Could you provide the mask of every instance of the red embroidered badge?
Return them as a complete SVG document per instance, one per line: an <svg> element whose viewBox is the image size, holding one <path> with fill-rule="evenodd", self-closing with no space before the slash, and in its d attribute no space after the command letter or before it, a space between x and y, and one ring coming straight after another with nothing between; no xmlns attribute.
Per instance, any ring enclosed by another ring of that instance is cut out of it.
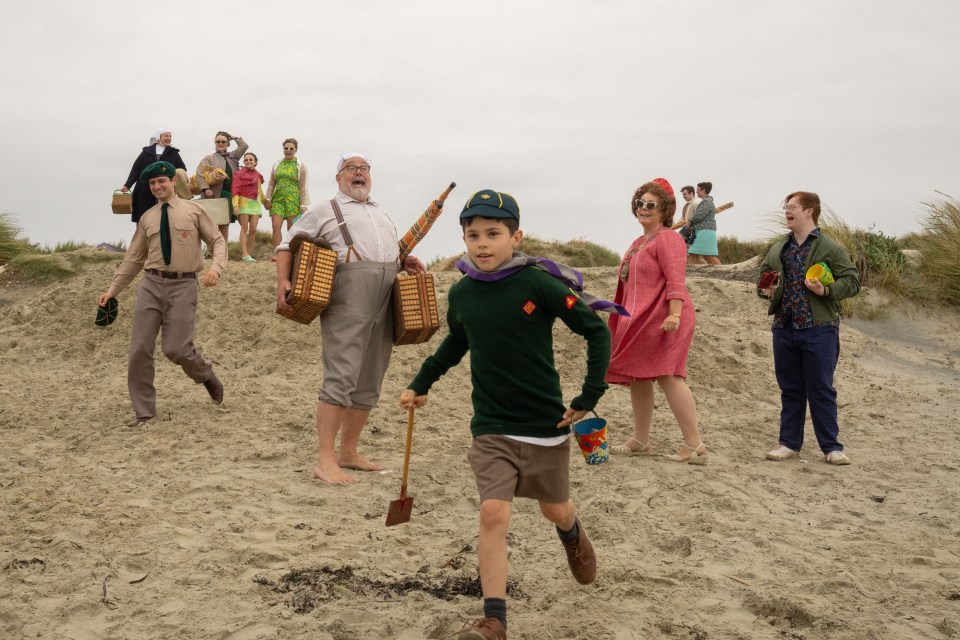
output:
<svg viewBox="0 0 960 640"><path fill-rule="evenodd" d="M578 299L574 296L566 296L565 300L566 308L568 309L572 309L575 305Z"/></svg>
<svg viewBox="0 0 960 640"><path fill-rule="evenodd" d="M522 308L527 315L531 315L535 311L536 307L532 300L528 300Z"/></svg>
<svg viewBox="0 0 960 640"><path fill-rule="evenodd" d="M181 237L185 239L189 236L189 232L187 231L182 231L181 233Z"/></svg>

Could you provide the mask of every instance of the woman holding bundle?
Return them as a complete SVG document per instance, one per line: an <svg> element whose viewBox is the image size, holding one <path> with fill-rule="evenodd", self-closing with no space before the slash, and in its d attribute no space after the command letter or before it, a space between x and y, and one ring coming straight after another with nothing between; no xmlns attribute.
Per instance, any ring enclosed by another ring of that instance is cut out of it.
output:
<svg viewBox="0 0 960 640"><path fill-rule="evenodd" d="M215 152L204 157L198 165L196 175L202 198L226 198L231 222L236 220L232 204L232 175L239 167L239 161L248 148L242 137L232 135L220 130L215 136ZM212 168L222 169L226 174L226 179L216 184L208 184L206 173ZM229 224L218 225L225 242L228 241ZM237 145L235 150L229 151L230 140L236 141Z"/></svg>
<svg viewBox="0 0 960 640"><path fill-rule="evenodd" d="M129 192L132 186L132 222L137 223L144 212L156 204L158 200L152 194L148 186L140 183L139 178L144 169L155 162L164 161L171 163L176 168L185 170L186 166L179 153L179 149L171 147L172 133L170 129L161 128L151 136L148 145L144 147L134 163L127 180L119 190L124 193Z"/></svg>
<svg viewBox="0 0 960 640"><path fill-rule="evenodd" d="M654 380L660 386L679 425L684 440L677 453L665 456L672 461L705 464L708 456L699 434L697 413L693 396L686 382L686 364L695 326L694 307L685 286L686 244L678 233L670 229L676 209L676 202L672 186L664 178L658 178L637 188L631 200L631 212L643 227L643 235L632 243L621 264L615 302L627 308L631 316L610 315L609 323L611 334L611 357L606 382L629 386L634 416L634 434L625 444L611 447L611 453L623 455L649 455L651 451L650 435L654 404Z"/></svg>
<svg viewBox="0 0 960 640"><path fill-rule="evenodd" d="M266 206L271 212L273 239L273 247L279 246L281 239L281 230L285 219L288 230L293 222L309 205L310 201L307 184L308 174L306 166L297 159L298 143L296 139L288 138L283 141L283 159L273 165L270 173L266 195Z"/></svg>

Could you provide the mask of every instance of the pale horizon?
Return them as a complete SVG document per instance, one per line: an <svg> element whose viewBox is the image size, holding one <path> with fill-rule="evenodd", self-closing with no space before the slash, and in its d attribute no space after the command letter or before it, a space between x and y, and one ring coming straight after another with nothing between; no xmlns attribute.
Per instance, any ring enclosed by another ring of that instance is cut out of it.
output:
<svg viewBox="0 0 960 640"><path fill-rule="evenodd" d="M386 208L401 235L451 180L457 182L443 215L415 252L426 261L463 251L457 217L469 194L488 187L517 197L524 231L548 240L587 239L621 253L642 230L629 216L629 196L644 181L665 176L676 190L711 180L716 203L733 201L736 207L718 216L718 234L745 240L767 238L785 194L809 189L851 226L897 236L919 230L925 206L942 192L957 195L960 88L953 80L960 44L952 32L960 5L939 1L878 7L866 2L690 2L638 6L633 2L492 2L474 6L430 1L336 5L293 3L282 13L245 0L229 4L229 12L178 1L165 8L111 1L5 4L0 51L7 62L0 74L7 98L3 103L0 211L11 212L32 243L129 241L134 229L129 217L110 214L109 201L155 129L169 127L191 174L220 129L245 137L266 175L286 137L298 138L314 202L333 196L336 158L346 150L367 153L373 166L373 197Z"/></svg>

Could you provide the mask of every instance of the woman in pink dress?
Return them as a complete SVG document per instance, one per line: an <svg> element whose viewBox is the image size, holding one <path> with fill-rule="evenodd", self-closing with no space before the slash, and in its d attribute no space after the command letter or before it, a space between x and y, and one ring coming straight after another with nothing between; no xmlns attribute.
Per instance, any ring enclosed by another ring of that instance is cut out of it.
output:
<svg viewBox="0 0 960 640"><path fill-rule="evenodd" d="M672 187L664 178L657 178L636 190L631 201L632 212L643 228L643 235L632 243L621 264L615 301L628 309L632 316L611 315L609 322L612 339L610 364L606 378L607 383L629 386L634 414L634 435L625 444L612 447L611 452L622 455L647 455L651 453L650 434L654 405L654 379L660 386L679 425L684 442L675 454L664 456L674 461L705 465L707 458L706 449L701 440L694 398L686 382L686 363L695 327L694 307L685 286L686 244L678 233L670 229L676 209L676 201Z"/></svg>

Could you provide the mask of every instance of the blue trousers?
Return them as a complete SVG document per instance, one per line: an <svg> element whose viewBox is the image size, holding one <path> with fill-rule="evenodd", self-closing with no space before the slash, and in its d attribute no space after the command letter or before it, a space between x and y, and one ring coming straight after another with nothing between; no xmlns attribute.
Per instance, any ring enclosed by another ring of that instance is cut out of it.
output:
<svg viewBox="0 0 960 640"><path fill-rule="evenodd" d="M779 443L795 451L800 451L803 443L807 404L809 403L814 432L821 449L825 454L835 450L842 450L843 446L837 439L839 432L836 393L833 383L834 374L840 351L838 327L826 325L805 329L773 328L773 347L776 378L781 391L781 414Z"/></svg>

